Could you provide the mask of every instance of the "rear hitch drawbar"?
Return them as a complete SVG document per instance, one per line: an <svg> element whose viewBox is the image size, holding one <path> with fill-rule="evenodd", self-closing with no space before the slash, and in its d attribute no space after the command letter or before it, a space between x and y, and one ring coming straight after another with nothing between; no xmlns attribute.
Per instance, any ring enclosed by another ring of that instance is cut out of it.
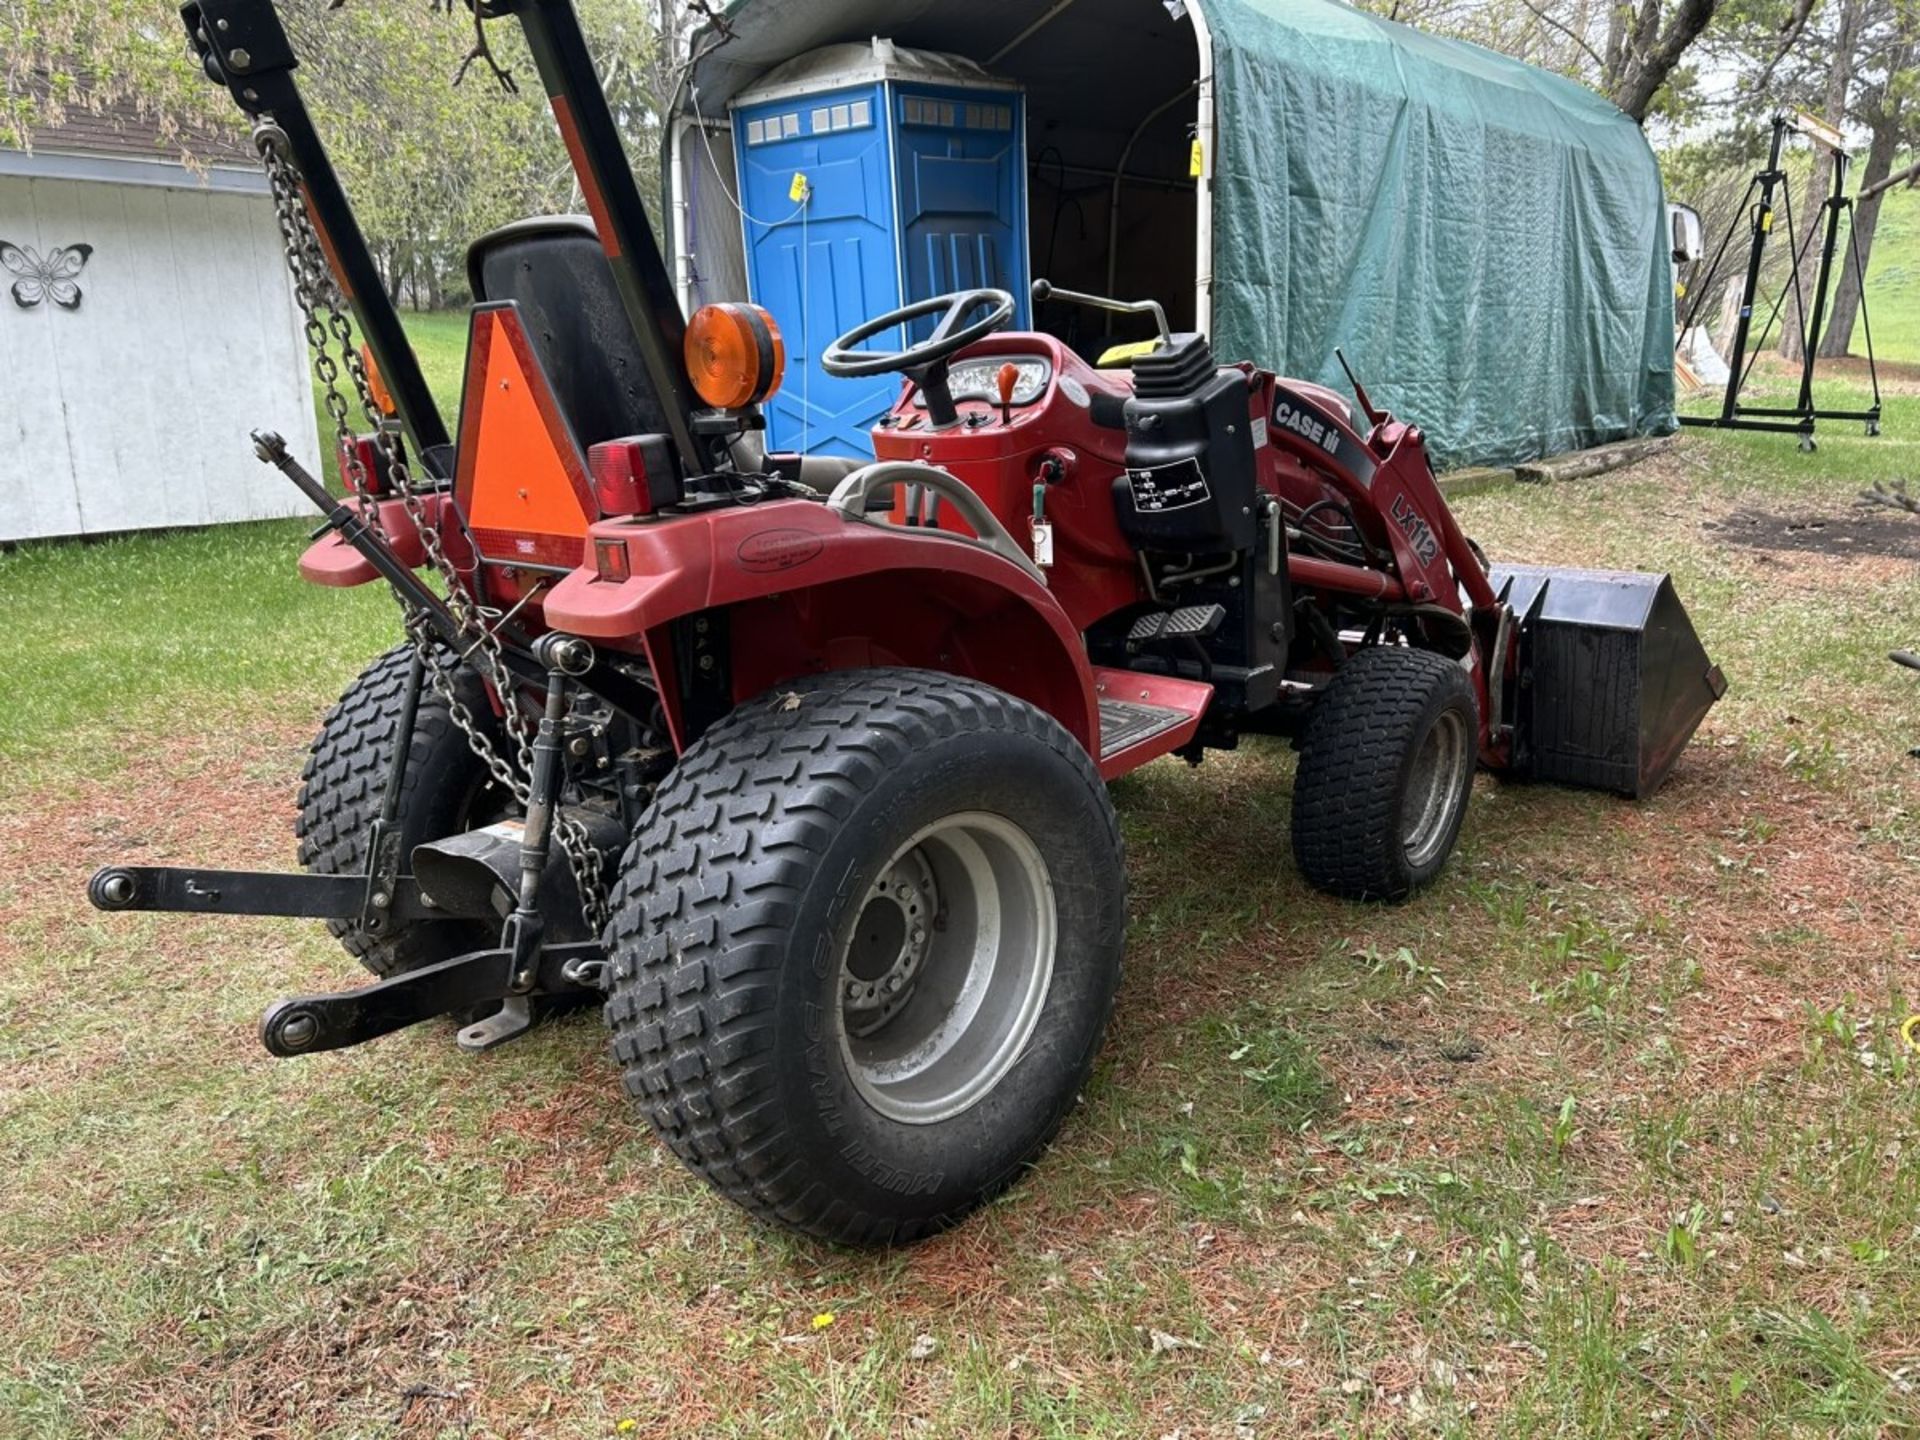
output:
<svg viewBox="0 0 1920 1440"><path fill-rule="evenodd" d="M284 999L268 1007L259 1030L267 1051L285 1058L355 1045L437 1016L492 1010L466 1024L456 1039L462 1050L486 1050L529 1029L538 1010L589 1000L604 987L608 959L598 937L585 934L579 885L555 838L562 824L585 830L589 853L604 858L625 843L624 829L612 818L587 810L562 812L564 718L571 686L595 666L594 647L579 638L550 633L532 647L546 680L546 703L535 740L529 802L524 820L485 827L416 847L411 858L421 877L401 872L399 852L382 843L395 816L387 805L372 829L371 850L393 850L384 866L376 853L368 873L337 875L114 865L98 871L88 883L89 900L100 910L272 916L347 921L377 934L391 925L457 921L500 924L499 943L353 989Z"/></svg>

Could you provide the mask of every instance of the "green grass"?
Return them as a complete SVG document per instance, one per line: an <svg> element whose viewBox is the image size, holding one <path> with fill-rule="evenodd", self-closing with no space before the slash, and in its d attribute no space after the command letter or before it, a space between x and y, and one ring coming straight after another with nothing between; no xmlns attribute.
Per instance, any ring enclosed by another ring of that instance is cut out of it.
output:
<svg viewBox="0 0 1920 1440"><path fill-rule="evenodd" d="M556 1022L485 1058L460 1057L438 1025L305 1062L269 1061L252 1030L271 998L355 984L357 972L316 925L94 914L79 898L88 871L112 858L259 866L291 863L287 817L306 738L331 697L395 632L384 596L306 588L292 572L304 527L283 523L0 554L0 695L0 1436L750 1436L1896 1436L1920 1434L1920 1064L1896 1033L1920 999L1912 868L1920 841L1920 689L1883 652L1920 639L1920 580L1909 563L1740 551L1703 526L1734 507L1842 512L1865 480L1920 472L1920 401L1909 380L1877 441L1831 430L1811 457L1779 437L1690 433L1676 453L1603 481L1475 495L1457 509L1491 553L1520 560L1669 570L1732 686L1661 797L1640 807L1585 793L1480 781L1457 857L1436 887L1402 907L1349 906L1306 891L1286 856L1291 756L1259 741L1192 771L1168 761L1118 782L1132 897L1127 973L1108 1044L1081 1106L1034 1175L954 1234L900 1255L838 1253L766 1231L711 1197L632 1118L592 1018ZM436 380L458 372L458 327L426 320Z"/></svg>
<svg viewBox="0 0 1920 1440"><path fill-rule="evenodd" d="M456 433L463 380L468 327L466 312L403 313L403 322L449 435ZM333 440L335 428L326 410L321 388L316 378L315 412L325 477L338 492L338 458ZM347 403L349 425L358 433L368 428L356 393L344 374L339 384Z"/></svg>
<svg viewBox="0 0 1920 1440"><path fill-rule="evenodd" d="M1881 358L1920 360L1920 189L1901 186L1885 194L1867 272L1866 302L1875 350ZM1853 353L1864 355L1866 346L1865 328L1857 319L1852 344ZM1912 160L1910 156L1896 164L1896 169Z"/></svg>

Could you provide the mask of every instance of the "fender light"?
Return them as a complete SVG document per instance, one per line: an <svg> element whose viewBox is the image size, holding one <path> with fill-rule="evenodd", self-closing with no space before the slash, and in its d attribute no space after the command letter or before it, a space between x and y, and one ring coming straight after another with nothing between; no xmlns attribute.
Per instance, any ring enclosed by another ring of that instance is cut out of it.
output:
<svg viewBox="0 0 1920 1440"><path fill-rule="evenodd" d="M624 540L597 537L594 542L594 556L596 572L600 580L612 583L624 582L632 576L629 555Z"/></svg>
<svg viewBox="0 0 1920 1440"><path fill-rule="evenodd" d="M642 435L599 443L589 447L588 462L596 501L603 516L651 515L661 508L678 503L681 498L681 484L671 443L664 435Z"/></svg>

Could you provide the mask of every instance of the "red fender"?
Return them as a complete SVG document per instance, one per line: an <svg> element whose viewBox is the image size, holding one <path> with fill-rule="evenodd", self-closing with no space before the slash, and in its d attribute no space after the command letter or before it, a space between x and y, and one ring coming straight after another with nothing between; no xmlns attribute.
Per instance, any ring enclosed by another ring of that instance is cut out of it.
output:
<svg viewBox="0 0 1920 1440"><path fill-rule="evenodd" d="M331 588L349 588L379 580L379 572L337 533L329 533L309 546L298 562L299 573L308 583ZM401 500L381 500L377 506L377 523L397 557L410 568L419 568L428 562L417 527ZM445 492L434 492L421 497L428 523L439 527Z"/></svg>
<svg viewBox="0 0 1920 1440"><path fill-rule="evenodd" d="M733 698L740 702L798 676L827 670L902 665L970 676L1020 697L1053 715L1090 753L1098 754L1098 701L1081 637L1053 595L1022 568L966 539L932 530L901 529L850 521L816 502L789 499L650 521L617 520L594 524L587 542L594 564L563 578L542 602L545 624L613 647L642 650L658 678L676 749L687 744L672 676L668 622L699 612L729 610Z"/></svg>

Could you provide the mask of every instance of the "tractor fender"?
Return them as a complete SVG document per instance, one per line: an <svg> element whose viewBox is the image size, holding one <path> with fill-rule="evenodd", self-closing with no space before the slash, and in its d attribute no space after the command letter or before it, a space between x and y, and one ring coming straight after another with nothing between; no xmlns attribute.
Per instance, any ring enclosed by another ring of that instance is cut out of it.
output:
<svg viewBox="0 0 1920 1440"><path fill-rule="evenodd" d="M330 588L350 588L380 580L379 571L337 531L331 531L310 545L298 561L299 574L309 583ZM375 508L377 528L397 558L410 568L418 569L428 562L418 528L402 500L381 500ZM440 526L445 496L439 491L422 496L423 513L431 525Z"/></svg>
<svg viewBox="0 0 1920 1440"><path fill-rule="evenodd" d="M544 621L550 627L619 648L643 650L656 677L676 749L691 742L674 683L673 622L695 615L727 614L730 695L736 704L801 675L850 668L905 666L969 676L1047 710L1089 753L1098 753L1098 712L1094 680L1080 635L1044 583L1013 562L958 534L852 522L816 501L782 500L651 521L614 521L595 524L586 544L593 563L563 578L543 600Z"/></svg>

